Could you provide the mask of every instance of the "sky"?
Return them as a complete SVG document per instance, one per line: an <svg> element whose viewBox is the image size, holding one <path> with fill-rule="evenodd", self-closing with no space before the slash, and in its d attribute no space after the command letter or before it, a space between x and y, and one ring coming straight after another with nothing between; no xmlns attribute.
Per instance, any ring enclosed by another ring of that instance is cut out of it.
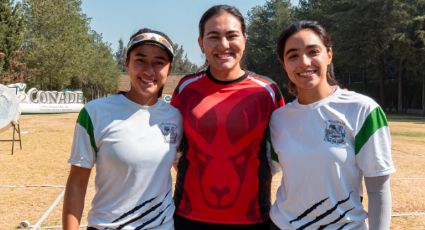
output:
<svg viewBox="0 0 425 230"><path fill-rule="evenodd" d="M198 65L202 65L204 59L198 45L197 39L198 35L198 22L203 13L210 7L217 4L227 4L237 7L246 18L248 11L255 6L265 4L266 0L224 0L220 1L216 0L117 0L82 0L82 11L87 17L91 19L90 23L91 29L102 35L103 41L109 44L114 52L116 51L120 37L126 45L130 36L139 29L145 27L161 31L169 36L173 42L183 46L185 52L190 61ZM297 4L299 0L291 0L292 4Z"/></svg>

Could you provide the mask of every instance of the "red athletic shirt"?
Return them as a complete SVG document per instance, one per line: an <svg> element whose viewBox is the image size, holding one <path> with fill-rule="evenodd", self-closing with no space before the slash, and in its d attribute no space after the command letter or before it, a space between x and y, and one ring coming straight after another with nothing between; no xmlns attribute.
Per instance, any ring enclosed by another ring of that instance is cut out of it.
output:
<svg viewBox="0 0 425 230"><path fill-rule="evenodd" d="M183 118L185 137L182 146L183 156L179 159L177 178L174 196L177 208L176 215L197 221L224 224L253 224L263 222L269 218L271 178L271 174L266 151L267 147L266 134L268 130L269 119L273 111L285 104L280 92L274 82L264 77L248 72L236 80L229 82L217 81L207 70L193 75L185 76L179 83L171 100L171 104L180 110Z"/></svg>

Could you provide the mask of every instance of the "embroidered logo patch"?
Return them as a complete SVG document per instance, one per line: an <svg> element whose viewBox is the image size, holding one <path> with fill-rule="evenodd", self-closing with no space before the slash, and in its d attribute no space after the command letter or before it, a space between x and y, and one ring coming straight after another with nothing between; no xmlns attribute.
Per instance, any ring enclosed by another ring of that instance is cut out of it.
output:
<svg viewBox="0 0 425 230"><path fill-rule="evenodd" d="M177 137L177 125L173 123L161 123L159 126L164 137L165 144L166 143L176 143Z"/></svg>
<svg viewBox="0 0 425 230"><path fill-rule="evenodd" d="M342 122L338 120L327 120L326 123L325 135L324 140L331 143L336 144L344 144L345 142L346 131L345 130L345 124Z"/></svg>

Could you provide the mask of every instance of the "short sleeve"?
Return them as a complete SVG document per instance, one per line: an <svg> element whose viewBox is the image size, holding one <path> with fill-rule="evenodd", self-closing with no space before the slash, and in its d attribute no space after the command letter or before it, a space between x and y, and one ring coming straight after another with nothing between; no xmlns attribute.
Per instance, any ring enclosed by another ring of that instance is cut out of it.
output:
<svg viewBox="0 0 425 230"><path fill-rule="evenodd" d="M93 124L91 119L86 109L84 107L79 114L75 128L73 140L70 157L68 161L71 165L73 165L85 168L92 168L95 164L97 148L96 148L93 129Z"/></svg>
<svg viewBox="0 0 425 230"><path fill-rule="evenodd" d="M395 172L395 168L391 156L391 142L390 131L386 117L382 110L379 106L374 109L366 116L362 125L355 137L355 144L356 162L366 177L373 177L387 175Z"/></svg>

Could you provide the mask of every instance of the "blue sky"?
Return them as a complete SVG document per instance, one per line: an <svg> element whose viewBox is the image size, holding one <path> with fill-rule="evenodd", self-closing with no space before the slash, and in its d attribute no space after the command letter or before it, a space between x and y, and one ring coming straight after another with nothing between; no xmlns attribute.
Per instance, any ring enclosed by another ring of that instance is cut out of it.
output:
<svg viewBox="0 0 425 230"><path fill-rule="evenodd" d="M198 31L198 22L203 12L213 5L220 4L226 4L236 6L246 18L247 11L257 5L263 5L267 0L229 0L225 1L211 0L123 0L119 1L115 0L82 0L82 10L91 20L90 27L102 36L104 41L109 43L115 52L118 45L118 41L121 37L126 45L130 36L140 28L146 27L162 31L171 37L174 42L182 45L189 59L196 64L201 65L203 62L203 57L197 43ZM299 0L291 0L292 4L296 4Z"/></svg>

